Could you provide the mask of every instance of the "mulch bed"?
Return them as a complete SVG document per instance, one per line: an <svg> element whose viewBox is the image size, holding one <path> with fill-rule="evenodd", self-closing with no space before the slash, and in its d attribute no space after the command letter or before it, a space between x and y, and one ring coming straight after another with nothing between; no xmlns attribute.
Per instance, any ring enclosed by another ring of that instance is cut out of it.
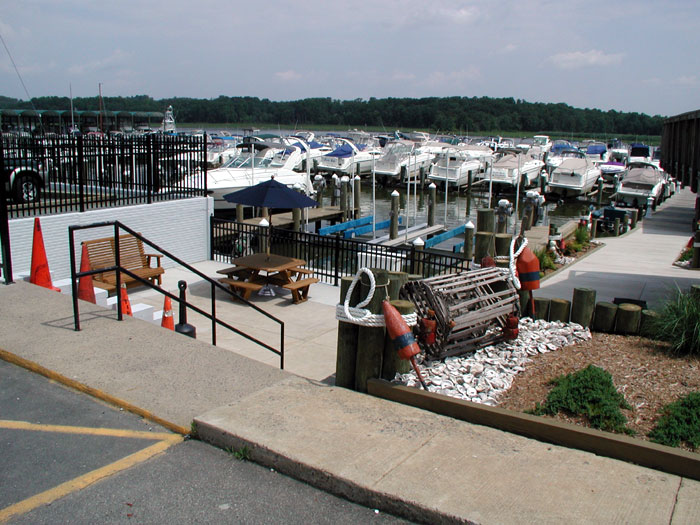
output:
<svg viewBox="0 0 700 525"><path fill-rule="evenodd" d="M622 393L633 409L623 410L628 422L628 427L636 432L636 438L647 439L647 435L654 427L664 406L692 392L700 392L700 360L696 357L671 357L663 351L665 344L642 337L594 333L591 340L548 353L535 356L523 372L518 374L511 388L499 398L499 407L522 412L533 409L537 403L543 404L552 385L547 383L558 376L575 372L592 364L609 372L618 391ZM559 413L555 418L566 422L589 426L584 418Z"/></svg>

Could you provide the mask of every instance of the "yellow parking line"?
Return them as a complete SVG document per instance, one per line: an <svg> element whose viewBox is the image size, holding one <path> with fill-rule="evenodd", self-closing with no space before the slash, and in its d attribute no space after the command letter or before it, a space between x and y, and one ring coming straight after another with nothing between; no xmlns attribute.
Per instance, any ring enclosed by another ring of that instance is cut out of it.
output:
<svg viewBox="0 0 700 525"><path fill-rule="evenodd" d="M0 523L4 522L13 517L30 511L42 505L48 504L71 493L82 489L99 480L131 467L136 464L144 461L164 451L176 442L182 441L183 437L170 434L168 439L163 440L102 468L95 470L36 495L10 506L0 510Z"/></svg>
<svg viewBox="0 0 700 525"><path fill-rule="evenodd" d="M143 439L160 440L176 442L181 440L181 436L175 434L154 432L107 428L98 428L71 426L42 424L35 424L23 421L4 420L0 420L0 428L20 430L74 434L79 434Z"/></svg>

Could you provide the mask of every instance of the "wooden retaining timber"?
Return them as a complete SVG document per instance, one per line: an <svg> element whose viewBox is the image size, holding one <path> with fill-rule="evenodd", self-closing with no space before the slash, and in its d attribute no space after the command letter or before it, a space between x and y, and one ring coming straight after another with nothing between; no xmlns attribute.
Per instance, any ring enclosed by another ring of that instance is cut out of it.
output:
<svg viewBox="0 0 700 525"><path fill-rule="evenodd" d="M504 270L497 268L485 268L479 270L462 272L409 282L401 288L400 297L411 301L416 307L416 312L420 318L428 315L428 310L433 310L437 321L436 340L434 344L419 343L422 349L431 359L463 354L500 341L507 316L518 311L518 293Z"/></svg>

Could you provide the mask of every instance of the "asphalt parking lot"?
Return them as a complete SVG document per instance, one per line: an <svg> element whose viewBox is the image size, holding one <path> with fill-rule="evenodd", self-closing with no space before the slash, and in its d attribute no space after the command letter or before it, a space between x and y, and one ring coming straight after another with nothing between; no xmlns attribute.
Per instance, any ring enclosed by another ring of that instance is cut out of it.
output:
<svg viewBox="0 0 700 525"><path fill-rule="evenodd" d="M195 440L187 440L133 414L117 409L0 359L0 519L0 523L129 523L202 522L233 523L406 523L396 518L343 500L258 465L240 460L241 451L224 451Z"/></svg>

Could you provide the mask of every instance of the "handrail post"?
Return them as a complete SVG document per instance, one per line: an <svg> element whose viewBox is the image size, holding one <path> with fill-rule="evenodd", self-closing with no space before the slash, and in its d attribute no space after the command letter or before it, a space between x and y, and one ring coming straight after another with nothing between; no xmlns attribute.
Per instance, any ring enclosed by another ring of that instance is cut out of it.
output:
<svg viewBox="0 0 700 525"><path fill-rule="evenodd" d="M69 229L69 240L71 276L71 286L74 315L74 331L80 331L79 313L78 292L78 287L76 281L75 261L74 242L74 232L71 226Z"/></svg>
<svg viewBox="0 0 700 525"><path fill-rule="evenodd" d="M115 254L116 276L117 300L117 304L118 320L121 321L123 320L123 316L121 296L121 266L120 255L119 232L119 223L115 222L114 226L115 246Z"/></svg>
<svg viewBox="0 0 700 525"><path fill-rule="evenodd" d="M0 187L0 242L2 250L2 260L0 261L3 275L6 285L13 283L12 260L10 246L9 219L9 214L5 184L1 182ZM4 146L2 138L0 135L0 173L5 173L4 160L5 155L3 150Z"/></svg>
<svg viewBox="0 0 700 525"><path fill-rule="evenodd" d="M147 166L147 179L146 183L147 203L150 204L152 203L152 197L153 185L155 169L154 148L153 147L154 135L148 135L147 148L147 155L148 159Z"/></svg>

